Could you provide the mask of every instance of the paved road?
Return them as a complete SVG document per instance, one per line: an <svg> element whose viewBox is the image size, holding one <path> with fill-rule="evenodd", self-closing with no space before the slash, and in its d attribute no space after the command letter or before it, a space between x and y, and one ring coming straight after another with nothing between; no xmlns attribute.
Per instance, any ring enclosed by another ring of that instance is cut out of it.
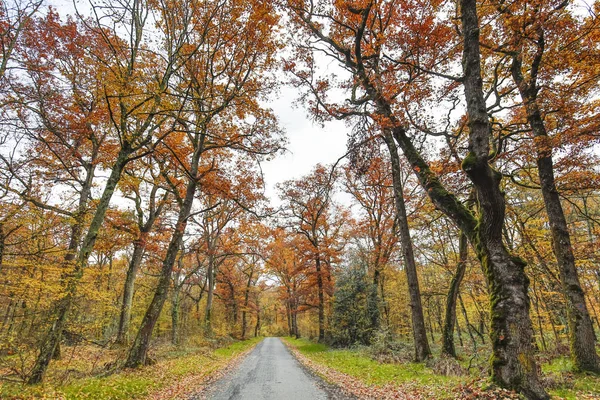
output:
<svg viewBox="0 0 600 400"><path fill-rule="evenodd" d="M279 338L266 338L245 358L241 364L228 375L214 383L214 390L208 397L214 400L324 400L330 398L325 390L320 387L320 382L305 371L287 349Z"/></svg>

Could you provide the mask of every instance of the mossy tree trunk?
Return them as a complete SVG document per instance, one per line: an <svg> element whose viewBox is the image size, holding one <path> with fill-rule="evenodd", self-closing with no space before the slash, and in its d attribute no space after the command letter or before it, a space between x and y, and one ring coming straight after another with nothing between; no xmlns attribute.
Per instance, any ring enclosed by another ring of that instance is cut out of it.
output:
<svg viewBox="0 0 600 400"><path fill-rule="evenodd" d="M481 75L481 62L479 38L479 25L476 0L460 0L461 22L464 41L463 54L463 83L467 106L469 133L469 154L463 161L463 168L472 182L477 193L479 222L476 230L472 231L471 242L475 244L475 250L481 262L487 278L491 307L492 373L492 380L503 387L518 390L531 399L545 399L549 398L540 382L533 353L533 331L529 314L528 279L524 272L525 264L521 259L511 256L504 245L502 236L505 214L505 203L504 194L500 188L501 175L489 165L491 128L486 108Z"/></svg>
<svg viewBox="0 0 600 400"><path fill-rule="evenodd" d="M468 242L465 234L461 232L459 240L459 259L455 273L451 281L449 291L448 290L445 312L445 317L442 335L442 354L445 355L456 358L456 352L454 342L454 329L456 321L456 309L457 301L460 289L460 285L463 279L466 270L468 251Z"/></svg>
<svg viewBox="0 0 600 400"><path fill-rule="evenodd" d="M552 247L558 266L563 295L566 300L569 331L571 356L575 366L578 370L600 372L600 361L595 346L595 336L591 319L586 304L585 295L579 280L570 235L555 180L552 155L553 146L547 133L537 99L539 88L537 84L537 77L545 46L543 29L538 31L537 52L532 62L528 79L525 78L522 71L523 65L521 52L517 50L513 57L511 71L513 79L517 85L527 115L527 119L534 136L534 143L537 156L536 160L543 198L552 236Z"/></svg>

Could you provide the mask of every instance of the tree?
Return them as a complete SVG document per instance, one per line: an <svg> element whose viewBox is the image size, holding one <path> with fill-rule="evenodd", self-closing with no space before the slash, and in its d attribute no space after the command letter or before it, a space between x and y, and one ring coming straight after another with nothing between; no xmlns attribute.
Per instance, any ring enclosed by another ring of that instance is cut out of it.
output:
<svg viewBox="0 0 600 400"><path fill-rule="evenodd" d="M552 80L561 74L569 74L568 80L573 81L570 85L577 88L577 93L563 93L563 96L585 98L595 89L589 83L590 73L576 66L578 76L556 67L546 61L550 57L557 57L569 62L574 58L587 58L598 52L592 46L580 45L573 51L567 43L581 40L597 22L585 24L577 23L574 17L566 10L567 1L537 3L531 12L527 11L532 5L517 2L508 6L496 5L500 19L500 27L504 36L504 43L494 48L511 58L510 74L518 90L526 118L532 134L540 186L552 234L553 251L558 263L562 290L567 301L567 312L569 323L571 353L576 369L600 372L600 361L595 348L595 337L584 294L577 271L569 231L557 187L553 157L554 144L544 121L547 109L563 108L561 112L570 112L566 104L548 99L546 93L539 94L543 85L552 84ZM554 38L556 29L578 32L575 36L558 40ZM584 122L584 130L592 128ZM591 76L596 76L598 72L592 72Z"/></svg>
<svg viewBox="0 0 600 400"><path fill-rule="evenodd" d="M94 63L95 75L101 83L102 92L108 117L105 128L115 135L111 143L114 147L104 165L111 172L103 187L103 191L81 242L73 244L72 269L65 281L64 297L57 303L54 312L54 320L43 341L34 367L27 383L33 384L41 381L59 341L80 280L87 265L110 202L125 167L130 161L138 157L152 141L163 118L159 116L162 97L178 60L174 57L164 62L145 60L156 66L151 70L156 79L152 81L146 80L146 73L150 72L145 65L138 64L143 46L142 42L144 26L148 10L145 4L138 2L123 2L118 9L103 9L109 13L114 10L114 26L107 27L103 25L106 16L96 15L96 22L85 25L84 30L88 32L93 41L85 43L83 53L87 55L89 61ZM131 24L124 30L130 34L129 44L119 38L113 28L127 21Z"/></svg>
<svg viewBox="0 0 600 400"><path fill-rule="evenodd" d="M266 75L273 65L272 55L277 45L270 29L278 22L271 5L261 1L248 3L234 0L217 3L168 2L162 9L165 32L169 32L175 27L186 40L180 44L186 49L185 63L179 72L174 92L179 94L179 110L186 110L175 117L178 134L163 143L187 176L184 193L175 193L179 210L176 224L164 260L156 290L128 356L125 366L133 368L145 364L152 332L167 297L172 272L180 243L191 215L197 190L202 178L213 169L212 161L206 159L222 149L231 149L254 154L258 157L272 154L279 150L278 128L270 112L260 107L257 98L270 89ZM176 184L171 177L165 176L175 191ZM211 273L209 269L209 291L211 287ZM232 41L233 37L244 39Z"/></svg>
<svg viewBox="0 0 600 400"><path fill-rule="evenodd" d="M359 343L362 344L369 344L372 334L369 305L369 299L372 283L368 283L365 265L361 265L360 261L356 260L351 260L351 264L345 267L337 276L336 283L335 297L333 303L331 330L332 342L336 345L347 346Z"/></svg>
<svg viewBox="0 0 600 400"><path fill-rule="evenodd" d="M490 128L482 90L477 9L475 1L461 1L460 8L463 38L463 76L458 80L464 84L469 120L469 152L463 161L463 169L473 184L479 204L478 215L474 215L456 196L448 192L415 145L414 138L408 135L407 124L410 114L405 113L409 104L421 94L426 94L431 82L426 74L413 72L429 71L447 66L450 59L446 54L453 54L447 40L453 30L441 20L436 20L433 6L415 25L401 18L403 10L411 8L410 4L367 3L357 8L344 4L337 4L330 8L298 1L288 2L293 20L305 34L327 49L327 54L339 62L351 75L350 83L345 83L343 87L352 89L350 102L340 106L326 103L323 96L329 86L327 81L318 81L310 87L317 96L315 109L318 115L343 118L357 115L370 117L387 135L388 148L392 148L389 138L394 138L434 205L448 215L467 236L473 246L486 274L490 294L491 316L491 334L493 348L492 367L492 379L501 386L517 389L532 398L548 398L538 378L533 356L531 323L529 316L528 280L524 273L525 262L511 256L502 242L502 229L504 221L504 199L499 186L502 176L489 165ZM288 65L288 69L295 70L302 83L310 84L313 76L294 65ZM308 60L309 72L312 59L309 54L303 57ZM391 30L404 33L400 35L389 34ZM437 76L451 76L438 72Z"/></svg>
<svg viewBox="0 0 600 400"><path fill-rule="evenodd" d="M280 195L286 204L286 216L289 220L289 226L304 239L304 249L306 256L314 262L314 274L310 274L317 289L317 302L319 326L319 341L325 340L325 322L326 295L332 296L332 279L331 272L332 264L338 256L344 244L341 230L346 218L342 209L336 207L331 198L333 193L336 176L335 172L331 172L321 165L317 165L313 171L302 179L287 181L279 186Z"/></svg>
<svg viewBox="0 0 600 400"><path fill-rule="evenodd" d="M166 205L169 198L169 191L163 190L160 194L161 188L160 172L153 171L152 166L147 164L142 166L143 170L139 179L133 167L128 173L129 179L124 180L121 184L121 190L127 195L129 190L133 196L129 197L135 202L136 237L133 242L133 249L123 288L123 292L116 344L127 344L135 280L145 252L150 233ZM142 192L144 186L148 186L149 192L146 200ZM143 210L145 201L147 201L147 211ZM149 179L148 184L144 185L144 179Z"/></svg>
<svg viewBox="0 0 600 400"><path fill-rule="evenodd" d="M393 202L392 184L389 165L380 155L370 159L370 163L362 171L349 165L344 169L344 188L361 207L364 213L364 217L358 220L357 233L356 237L367 236L368 243L364 245L367 249L367 262L372 278L373 288L371 301L375 304L371 318L371 328L374 332L380 328L380 307L384 310L384 314L388 313L389 306L386 302L384 289L385 277L385 270L390 261L391 256L398 244L398 238L395 231L396 214Z"/></svg>

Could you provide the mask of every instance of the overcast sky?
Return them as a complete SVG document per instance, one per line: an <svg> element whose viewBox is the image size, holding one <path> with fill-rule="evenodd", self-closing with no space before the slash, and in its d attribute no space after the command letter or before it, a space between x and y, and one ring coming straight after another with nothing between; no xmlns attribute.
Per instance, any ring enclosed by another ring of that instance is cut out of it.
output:
<svg viewBox="0 0 600 400"><path fill-rule="evenodd" d="M282 126L286 132L289 143L287 147L290 151L283 155L278 157L274 160L263 164L263 168L266 184L266 192L274 201L276 196L275 184L286 180L298 178L309 173L317 163L328 164L336 162L346 151L346 141L348 129L342 121L327 122L323 128L309 120L305 109L292 104L297 96L295 88L284 87L279 98L270 104L278 117Z"/></svg>

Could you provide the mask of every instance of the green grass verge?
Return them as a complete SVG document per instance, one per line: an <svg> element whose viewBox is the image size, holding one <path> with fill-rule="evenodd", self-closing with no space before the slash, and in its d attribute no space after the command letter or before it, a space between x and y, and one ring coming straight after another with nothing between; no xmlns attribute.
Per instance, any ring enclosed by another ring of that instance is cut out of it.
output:
<svg viewBox="0 0 600 400"><path fill-rule="evenodd" d="M407 384L415 384L427 386L440 394L440 398L445 398L449 395L447 389L452 388L463 381L458 377L439 375L422 363L383 364L373 359L364 351L351 349L332 349L325 345L312 342L306 339L285 338L286 341L295 347L303 354L315 362L329 367L356 378L368 385L382 386L388 384L400 385Z"/></svg>
<svg viewBox="0 0 600 400"><path fill-rule="evenodd" d="M453 390L460 384L467 384L480 377L472 376L450 377L437 374L423 363L382 364L372 359L366 351L359 349L333 349L323 344L315 343L306 339L284 338L287 342L297 348L301 353L315 362L329 367L351 376L369 385L382 386L388 384L402 385L407 384L427 386L439 395L439 399L453 398ZM600 376L588 374L573 373L573 365L568 357L557 358L542 366L543 375L548 387L548 391L554 399L600 399Z"/></svg>
<svg viewBox="0 0 600 400"><path fill-rule="evenodd" d="M176 383L180 379L189 375L195 375L206 376L224 367L235 356L257 344L263 338L254 338L248 340L234 343L228 346L211 351L205 351L185 354L162 360L153 365L143 367L137 370L126 370L104 377L92 377L75 380L64 386L54 387L49 383L33 386L14 383L0 383L0 399L75 399L120 400L141 398L161 389Z"/></svg>

